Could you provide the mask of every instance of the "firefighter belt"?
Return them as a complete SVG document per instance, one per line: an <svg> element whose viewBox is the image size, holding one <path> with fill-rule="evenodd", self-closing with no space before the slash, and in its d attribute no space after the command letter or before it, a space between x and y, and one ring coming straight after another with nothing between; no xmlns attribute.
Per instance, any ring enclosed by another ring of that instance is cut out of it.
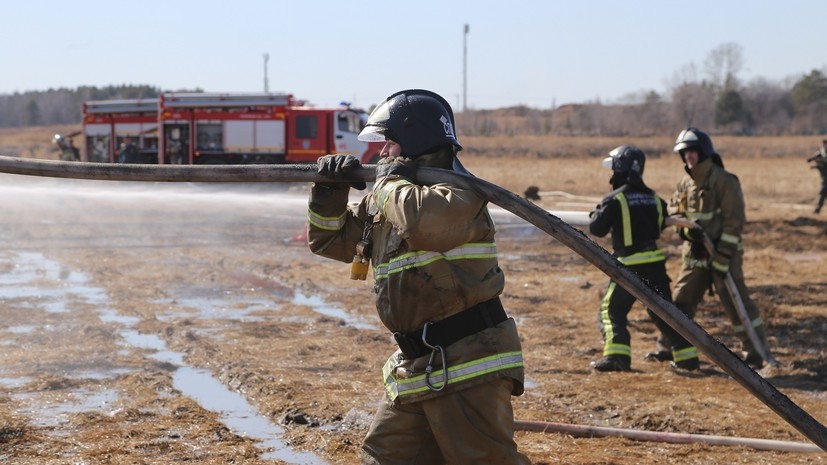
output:
<svg viewBox="0 0 827 465"><path fill-rule="evenodd" d="M507 316L499 298L495 297L444 319L430 324L427 330L427 342L432 346L440 346L444 348L468 336L494 326L506 320ZM415 359L433 351L425 345L422 340L423 328L413 332L395 332L393 335L405 358L409 360Z"/></svg>

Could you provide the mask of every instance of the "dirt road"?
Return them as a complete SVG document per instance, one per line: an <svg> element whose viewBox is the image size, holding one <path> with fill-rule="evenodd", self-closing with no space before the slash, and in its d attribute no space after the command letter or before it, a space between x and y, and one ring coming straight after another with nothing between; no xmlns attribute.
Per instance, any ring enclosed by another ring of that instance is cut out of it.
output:
<svg viewBox="0 0 827 465"><path fill-rule="evenodd" d="M108 464L229 463L358 464L358 447L382 394L380 368L394 347L375 315L369 283L349 280L349 266L312 256L301 241L306 205L306 186L163 185L54 180L1 175L0 190L6 200L0 212L0 342L0 462L20 464ZM521 330L527 368L527 393L512 402L519 419L658 431L797 441L807 440L704 357L700 374L679 374L659 363L643 362L643 355L654 347L655 329L639 306L630 315L633 339L633 373L599 374L588 369L602 347L596 318L606 276L559 243L506 213L498 212L498 246L508 282L502 302ZM766 205L752 212L747 234L747 279L766 322L774 354L784 366L764 371L765 378L821 422L827 422L827 317L824 312L827 284L822 277L827 224L809 211ZM517 442L536 464L730 464L827 463L827 454L766 451L745 447L640 442L617 438L577 438L567 435L518 432ZM711 297L700 309L698 323L728 346L738 348L718 301ZM676 274L678 246L676 234L664 235L671 275Z"/></svg>

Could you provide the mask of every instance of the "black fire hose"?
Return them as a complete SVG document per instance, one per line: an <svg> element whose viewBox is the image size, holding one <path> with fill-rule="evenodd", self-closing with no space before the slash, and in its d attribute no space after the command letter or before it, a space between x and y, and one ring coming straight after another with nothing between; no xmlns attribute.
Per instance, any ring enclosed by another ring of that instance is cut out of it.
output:
<svg viewBox="0 0 827 465"><path fill-rule="evenodd" d="M644 305L653 311L752 394L823 450L827 452L827 428L783 394L671 303L667 301L609 253L590 239L586 235L540 207L498 186L479 178L451 171L432 168L419 168L416 177L424 183L449 183L474 191L482 198L507 210L549 234L580 255L626 289ZM131 165L25 159L0 156L0 172L15 174L78 179L124 181L185 182L298 182L331 181L316 174L316 165ZM376 168L369 165L358 169L348 181L374 181Z"/></svg>

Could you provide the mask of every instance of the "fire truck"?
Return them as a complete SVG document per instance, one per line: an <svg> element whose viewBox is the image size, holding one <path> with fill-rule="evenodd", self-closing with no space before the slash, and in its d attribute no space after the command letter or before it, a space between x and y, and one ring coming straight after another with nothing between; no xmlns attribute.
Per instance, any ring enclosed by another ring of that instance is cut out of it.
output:
<svg viewBox="0 0 827 465"><path fill-rule="evenodd" d="M84 148L81 160L96 162L117 162L120 148L128 144L134 144L137 154L134 161L146 163L157 163L158 147L157 129L158 125L158 99L119 99L121 100L88 101L83 104L83 122Z"/></svg>
<svg viewBox="0 0 827 465"><path fill-rule="evenodd" d="M364 163L376 163L381 144L358 141L357 136L365 124L367 113L346 106L330 109L321 109L310 106L288 94L259 93L239 94L215 93L164 93L155 101L152 115L139 108L145 101L121 101L120 105L109 102L88 102L84 107L84 129L88 161L175 164L197 164L304 163L315 162L318 157L330 153L353 154ZM128 139L135 145L139 154L136 161L119 159L121 144ZM97 146L108 148L104 157L96 150Z"/></svg>

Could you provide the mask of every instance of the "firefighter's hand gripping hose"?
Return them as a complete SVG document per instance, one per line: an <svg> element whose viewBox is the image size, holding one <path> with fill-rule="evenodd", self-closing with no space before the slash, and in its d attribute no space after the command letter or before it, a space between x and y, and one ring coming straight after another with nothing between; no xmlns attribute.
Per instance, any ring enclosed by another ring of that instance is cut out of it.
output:
<svg viewBox="0 0 827 465"><path fill-rule="evenodd" d="M658 294L631 271L618 262L611 254L590 239L586 235L540 207L500 187L479 178L455 172L433 168L418 168L416 175L421 183L447 182L472 190L484 199L507 210L552 236L583 257L626 289L644 305L652 310L763 403L823 450L827 451L827 428L783 394L677 308ZM317 165L119 165L80 162L64 162L16 158L0 156L0 172L15 174L67 178L124 181L187 182L323 182L331 180L317 175ZM375 177L375 166L364 166L352 173L352 177L342 182L374 181Z"/></svg>

